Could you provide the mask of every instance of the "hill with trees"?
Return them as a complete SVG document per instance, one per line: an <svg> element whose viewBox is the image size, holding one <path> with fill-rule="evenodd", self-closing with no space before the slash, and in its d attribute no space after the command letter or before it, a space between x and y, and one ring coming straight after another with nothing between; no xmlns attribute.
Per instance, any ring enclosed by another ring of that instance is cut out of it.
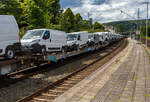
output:
<svg viewBox="0 0 150 102"><path fill-rule="evenodd" d="M141 31L142 35L145 36L146 32L146 28L145 24L146 26L146 21L144 20L130 20L128 21L118 21L114 22L104 23L104 25L109 26L114 26L116 28L117 32L125 32L136 31L137 29ZM149 21L149 31L150 29L150 19ZM150 30L149 32L149 37L150 35Z"/></svg>

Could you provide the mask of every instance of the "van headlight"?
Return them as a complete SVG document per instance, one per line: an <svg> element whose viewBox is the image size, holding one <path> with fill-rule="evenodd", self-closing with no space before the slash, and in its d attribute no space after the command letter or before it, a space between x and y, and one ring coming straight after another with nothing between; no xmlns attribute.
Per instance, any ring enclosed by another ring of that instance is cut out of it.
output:
<svg viewBox="0 0 150 102"><path fill-rule="evenodd" d="M40 42L40 40L33 40L32 43L36 43Z"/></svg>

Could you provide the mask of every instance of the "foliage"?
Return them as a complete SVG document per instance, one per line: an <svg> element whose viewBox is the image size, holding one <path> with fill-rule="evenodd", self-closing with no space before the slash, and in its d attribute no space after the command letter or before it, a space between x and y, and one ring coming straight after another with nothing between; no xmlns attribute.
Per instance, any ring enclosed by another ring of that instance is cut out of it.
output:
<svg viewBox="0 0 150 102"><path fill-rule="evenodd" d="M26 18L26 19L23 20L27 21L28 26L31 26L28 28L48 28L53 24L55 24L59 22L58 19L58 18L60 15L61 11L59 3L59 0L24 0L22 3L23 13Z"/></svg>
<svg viewBox="0 0 150 102"><path fill-rule="evenodd" d="M145 36L146 36L146 26L143 26L141 30L142 35ZM148 27L148 35L150 38L150 24Z"/></svg>
<svg viewBox="0 0 150 102"><path fill-rule="evenodd" d="M124 32L124 26L120 24L118 24L117 27L117 31L118 33L123 32Z"/></svg>
<svg viewBox="0 0 150 102"><path fill-rule="evenodd" d="M44 17L48 14L43 15L44 13L40 7L36 5L36 3L32 0L24 0L23 4L22 2L23 9L24 7L23 13L25 17L25 21L26 20L29 27L29 28L33 29L31 28L36 28L45 26L46 25L44 21Z"/></svg>
<svg viewBox="0 0 150 102"><path fill-rule="evenodd" d="M0 15L14 15L17 20L17 21L20 25L21 20L20 17L22 13L22 10L20 2L17 0L1 0L0 3Z"/></svg>
<svg viewBox="0 0 150 102"><path fill-rule="evenodd" d="M83 20L81 26L80 30L83 31L83 30L87 30L89 27L89 21L87 20Z"/></svg>
<svg viewBox="0 0 150 102"><path fill-rule="evenodd" d="M100 32L107 32L105 30L101 29L95 29L97 30L93 29L88 30L89 33Z"/></svg>
<svg viewBox="0 0 150 102"><path fill-rule="evenodd" d="M42 28L48 28L60 30L67 32L84 31L94 32L95 31L104 31L104 26L101 24L97 22L96 22L91 26L94 27L89 29L89 20L83 20L82 16L79 13L75 14L74 14L70 8L69 8L64 11L62 9L60 5L60 0L0 0L0 15L14 15L17 21L21 32L21 37L27 30L31 29Z"/></svg>
<svg viewBox="0 0 150 102"><path fill-rule="evenodd" d="M74 29L75 31L79 31L82 27L82 24L83 20L80 14L78 12L74 17Z"/></svg>
<svg viewBox="0 0 150 102"><path fill-rule="evenodd" d="M62 14L60 22L61 26L61 28L63 31L70 32L74 27L73 28L74 24L74 15L70 8L69 8Z"/></svg>
<svg viewBox="0 0 150 102"><path fill-rule="evenodd" d="M93 25L93 27L95 30L98 29L104 29L104 26L98 22L95 22Z"/></svg>

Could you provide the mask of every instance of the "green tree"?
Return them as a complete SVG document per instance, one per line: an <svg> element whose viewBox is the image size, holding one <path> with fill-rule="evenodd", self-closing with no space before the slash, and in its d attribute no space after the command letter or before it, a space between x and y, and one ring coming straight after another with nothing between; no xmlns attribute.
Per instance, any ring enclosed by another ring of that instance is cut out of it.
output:
<svg viewBox="0 0 150 102"><path fill-rule="evenodd" d="M21 3L23 4L21 5L23 9L24 18L23 18L26 22L28 26L29 29L41 27L45 27L46 23L45 25L44 17L46 14L44 16L44 14L43 10L38 7L35 2L36 1L30 0L23 0L25 1Z"/></svg>
<svg viewBox="0 0 150 102"><path fill-rule="evenodd" d="M89 21L87 20L83 20L81 26L80 30L88 30L89 25Z"/></svg>
<svg viewBox="0 0 150 102"><path fill-rule="evenodd" d="M48 22L52 23L53 24L58 24L59 22L59 18L62 12L60 5L59 0L34 0L37 6L42 10L43 10L44 14L45 12L46 20L47 23L47 20L50 20Z"/></svg>
<svg viewBox="0 0 150 102"><path fill-rule="evenodd" d="M21 25L26 25L27 23L29 29L32 28L52 28L55 26L52 26L58 24L60 16L62 12L61 8L60 7L59 0L24 0L20 1L22 5L24 17L23 18L22 17L23 21L27 21L22 23L24 24ZM57 27L56 25L55 27Z"/></svg>
<svg viewBox="0 0 150 102"><path fill-rule="evenodd" d="M104 29L103 25L98 22L95 22L93 25L94 30L99 29Z"/></svg>
<svg viewBox="0 0 150 102"><path fill-rule="evenodd" d="M74 26L74 15L70 8L69 8L62 14L60 22L61 26L61 29L64 31L69 32L73 30Z"/></svg>
<svg viewBox="0 0 150 102"><path fill-rule="evenodd" d="M119 32L123 32L124 30L124 28L122 24L118 24L117 26L117 30L118 34Z"/></svg>
<svg viewBox="0 0 150 102"><path fill-rule="evenodd" d="M146 36L146 26L143 26L141 30L142 35L145 36ZM148 27L148 36L150 36L150 24Z"/></svg>
<svg viewBox="0 0 150 102"><path fill-rule="evenodd" d="M50 28L55 29L62 30L67 32L88 30L89 22L88 20L83 20L80 14L78 12L74 17L74 15L70 8L66 9L66 10L64 13L60 6L59 0L0 0L0 14L3 15L14 15L19 25L21 32L22 36L26 30L38 28ZM95 22L94 27L97 31L101 31L98 29L103 29L103 25L97 22ZM91 28L90 30L92 30Z"/></svg>
<svg viewBox="0 0 150 102"><path fill-rule="evenodd" d="M81 29L83 21L81 16L80 13L77 13L74 17L74 29L75 31L79 31Z"/></svg>
<svg viewBox="0 0 150 102"><path fill-rule="evenodd" d="M18 23L20 24L21 20L22 9L21 6L20 2L17 0L1 0L0 3L0 15L14 15Z"/></svg>

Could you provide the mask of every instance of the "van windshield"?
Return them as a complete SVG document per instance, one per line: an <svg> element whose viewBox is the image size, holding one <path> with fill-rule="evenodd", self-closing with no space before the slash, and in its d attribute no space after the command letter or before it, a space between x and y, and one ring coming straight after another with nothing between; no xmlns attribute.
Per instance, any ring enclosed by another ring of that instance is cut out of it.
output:
<svg viewBox="0 0 150 102"><path fill-rule="evenodd" d="M90 39L94 38L94 35L88 35L89 40Z"/></svg>
<svg viewBox="0 0 150 102"><path fill-rule="evenodd" d="M36 39L41 37L44 31L45 30L35 30L33 31L27 31L25 35L24 34L23 39Z"/></svg>
<svg viewBox="0 0 150 102"><path fill-rule="evenodd" d="M77 35L75 34L70 34L69 36L68 34L67 41L77 40L75 39L77 39Z"/></svg>

